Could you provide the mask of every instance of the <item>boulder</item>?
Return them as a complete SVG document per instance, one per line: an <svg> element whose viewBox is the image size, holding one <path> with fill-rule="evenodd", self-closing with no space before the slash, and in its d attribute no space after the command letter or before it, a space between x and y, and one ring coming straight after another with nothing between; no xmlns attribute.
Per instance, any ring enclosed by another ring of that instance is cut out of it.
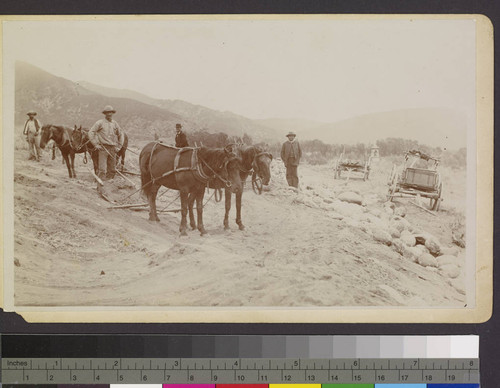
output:
<svg viewBox="0 0 500 388"><path fill-rule="evenodd" d="M392 246L396 252L404 256L405 248L406 248L404 243L399 239L394 239L392 242Z"/></svg>
<svg viewBox="0 0 500 388"><path fill-rule="evenodd" d="M453 279L457 278L460 274L461 272L459 267L454 264L447 264L440 267L440 271L443 276Z"/></svg>
<svg viewBox="0 0 500 388"><path fill-rule="evenodd" d="M395 238L399 239L401 235L400 231L397 229L392 227L392 228L389 229L389 232L392 237Z"/></svg>
<svg viewBox="0 0 500 388"><path fill-rule="evenodd" d="M403 225L405 230L406 228L407 230L411 228L411 225L408 220L399 216L395 216L392 218L392 222L399 223Z"/></svg>
<svg viewBox="0 0 500 388"><path fill-rule="evenodd" d="M440 254L443 255L447 255L458 256L459 252L460 251L458 247L441 247Z"/></svg>
<svg viewBox="0 0 500 388"><path fill-rule="evenodd" d="M438 267L438 263L436 258L430 254L425 254L425 253L418 257L417 263L422 266L427 267Z"/></svg>
<svg viewBox="0 0 500 388"><path fill-rule="evenodd" d="M401 217L405 217L406 213L407 212L405 207L403 206L399 206L394 209L394 215L397 216Z"/></svg>
<svg viewBox="0 0 500 388"><path fill-rule="evenodd" d="M387 232L384 231L377 228L373 228L375 229L372 229L372 237L373 237L375 241L382 243L389 246L392 244L392 240L391 235Z"/></svg>
<svg viewBox="0 0 500 388"><path fill-rule="evenodd" d="M423 254L421 250L420 250L416 247L409 247L405 245L404 246L404 256L409 259L413 260L414 262L418 262L418 258Z"/></svg>
<svg viewBox="0 0 500 388"><path fill-rule="evenodd" d="M417 232L413 234L416 240L416 244L420 244L424 245L427 240L433 237L431 234L424 232Z"/></svg>
<svg viewBox="0 0 500 388"><path fill-rule="evenodd" d="M416 240L414 236L409 231L405 230L403 230L400 237L401 241L405 243L408 247L414 247L416 244Z"/></svg>
<svg viewBox="0 0 500 388"><path fill-rule="evenodd" d="M346 217L349 217L358 219L362 216L364 211L363 209L364 208L359 205L338 201L341 203L337 204L334 204L335 210L337 212Z"/></svg>
<svg viewBox="0 0 500 388"><path fill-rule="evenodd" d="M438 260L439 267L443 267L445 265L452 264L457 265L457 257L450 255L442 255L437 257L437 262Z"/></svg>
<svg viewBox="0 0 500 388"><path fill-rule="evenodd" d="M374 216L380 218L382 214L382 211L379 209L373 209L369 211L371 212L370 213Z"/></svg>
<svg viewBox="0 0 500 388"><path fill-rule="evenodd" d="M352 191L348 191L350 192L344 192L340 194L339 193L338 199L345 202L361 205L363 202L363 198L359 194Z"/></svg>
<svg viewBox="0 0 500 388"><path fill-rule="evenodd" d="M440 252L441 249L439 241L436 238L432 237L425 241L425 246L429 251L432 255L437 256Z"/></svg>

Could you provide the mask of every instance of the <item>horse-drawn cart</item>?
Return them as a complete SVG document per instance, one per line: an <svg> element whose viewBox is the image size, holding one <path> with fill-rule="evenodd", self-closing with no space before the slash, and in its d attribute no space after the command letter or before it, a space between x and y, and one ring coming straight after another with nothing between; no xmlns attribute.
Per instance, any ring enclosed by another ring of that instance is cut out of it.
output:
<svg viewBox="0 0 500 388"><path fill-rule="evenodd" d="M371 160L371 156L363 162L359 160L354 160L344 159L344 149L335 163L334 172L334 179L341 179L342 172L347 172L347 180L351 177L354 172L357 176L362 178L364 181L368 180L370 172Z"/></svg>
<svg viewBox="0 0 500 388"><path fill-rule="evenodd" d="M440 160L425 154L419 150L406 151L403 165L400 167L393 166L389 180L388 200L392 201L393 197L421 197L430 199L430 209L438 212L442 199L442 183L440 174L437 170ZM427 162L427 167L415 167L419 161Z"/></svg>

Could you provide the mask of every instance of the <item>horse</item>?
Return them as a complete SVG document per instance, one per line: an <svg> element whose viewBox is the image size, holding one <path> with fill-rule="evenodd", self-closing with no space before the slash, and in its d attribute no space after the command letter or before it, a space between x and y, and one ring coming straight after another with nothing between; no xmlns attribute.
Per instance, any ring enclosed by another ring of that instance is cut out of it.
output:
<svg viewBox="0 0 500 388"><path fill-rule="evenodd" d="M258 177L264 185L268 185L271 177L270 164L273 158L269 152L265 152L261 147L239 144L235 146L242 160L240 171L240 178L243 184L245 184L247 178L252 172L252 185ZM224 230L229 230L229 213L231 208L232 192L226 188L224 192L225 200ZM240 231L245 229L241 219L241 207L243 190L235 193L236 201L236 222ZM194 222L193 209L189 208L189 214L192 228Z"/></svg>
<svg viewBox="0 0 500 388"><path fill-rule="evenodd" d="M94 171L97 175L98 172L98 152L93 144L90 140L88 134L89 130L80 126L78 127L75 125L72 135L71 140L76 153L88 152L91 156L93 163ZM128 145L128 136L124 132L124 142L122 146L116 155L116 167L120 163L119 159L121 158L121 172L124 168L125 153L127 149Z"/></svg>
<svg viewBox="0 0 500 388"><path fill-rule="evenodd" d="M203 224L203 199L206 185L217 181L219 185L224 185L233 192L242 192L242 185L240 175L240 158L229 148L209 148L205 147L197 148L186 147L181 149L163 144L159 142L151 142L142 149L139 158L142 192L147 196L150 209L149 216L149 221L159 221L156 209L156 198L158 190L162 186L179 191L181 200L181 221L179 229L181 236L186 236L188 206L191 207L196 199L198 222L197 228L202 236L207 233Z"/></svg>
<svg viewBox="0 0 500 388"><path fill-rule="evenodd" d="M61 126L57 126L50 124L43 126L41 130L40 147L41 149L45 149L46 144L52 139L58 147L61 153L66 164L68 170L69 178L76 178L76 174L74 168L74 162L75 152L72 146L71 141L71 137L73 130L72 128Z"/></svg>
<svg viewBox="0 0 500 388"><path fill-rule="evenodd" d="M88 133L88 129L81 126L81 124L78 128L75 124L71 137L71 143L75 153L84 153L88 152L91 157L93 164L95 174L99 173L98 172L98 152L93 143L89 140ZM86 163L86 157L85 155L84 163Z"/></svg>

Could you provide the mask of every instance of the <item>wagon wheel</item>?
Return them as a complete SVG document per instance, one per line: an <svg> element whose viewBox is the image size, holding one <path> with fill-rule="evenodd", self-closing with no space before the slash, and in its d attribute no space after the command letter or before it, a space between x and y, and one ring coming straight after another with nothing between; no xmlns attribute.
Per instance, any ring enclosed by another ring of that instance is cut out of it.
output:
<svg viewBox="0 0 500 388"><path fill-rule="evenodd" d="M394 176L396 172L396 166L393 164L389 178L388 183L388 185L392 185L394 178Z"/></svg>
<svg viewBox="0 0 500 388"><path fill-rule="evenodd" d="M252 188L255 193L259 195L262 193L262 189L263 187L261 179L259 178L255 172L253 172L252 177Z"/></svg>
<svg viewBox="0 0 500 388"><path fill-rule="evenodd" d="M368 180L369 172L369 164L368 160L365 164L363 174L363 181L364 181Z"/></svg>
<svg viewBox="0 0 500 388"><path fill-rule="evenodd" d="M442 182L441 182L438 189L438 195L436 199L434 201L432 208L433 211L439 211L440 206L442 199L441 197L442 193Z"/></svg>
<svg viewBox="0 0 500 388"><path fill-rule="evenodd" d="M388 201L392 201L397 188L397 174L392 174L391 172L392 177L392 181L389 183L390 187L389 187L387 199Z"/></svg>

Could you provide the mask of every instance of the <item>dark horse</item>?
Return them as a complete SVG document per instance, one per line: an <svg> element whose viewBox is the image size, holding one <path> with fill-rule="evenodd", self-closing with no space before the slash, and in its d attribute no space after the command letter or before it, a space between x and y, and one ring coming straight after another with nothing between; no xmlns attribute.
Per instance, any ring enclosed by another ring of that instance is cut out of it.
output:
<svg viewBox="0 0 500 388"><path fill-rule="evenodd" d="M90 140L88 134L89 130L86 128L78 127L75 125L72 135L71 139L72 145L76 153L88 152L91 156L93 163L94 167L94 171L97 175L98 171L98 153L94 146ZM116 164L118 165L120 162L121 157L121 171L123 171L124 167L125 154L128 146L128 137L126 133L124 133L124 142L122 146L116 155Z"/></svg>
<svg viewBox="0 0 500 388"><path fill-rule="evenodd" d="M206 185L217 181L227 187L233 192L242 192L242 185L240 175L240 158L228 148L221 149L215 148L176 148L157 142L151 142L144 147L140 154L139 161L141 173L141 184L143 193L147 196L150 208L149 221L159 221L156 209L156 198L158 190L162 185L180 191L181 205L181 217L180 231L181 235L186 235L188 206L192 207L195 199L197 205L198 229L202 235L206 233L203 223L203 199Z"/></svg>
<svg viewBox="0 0 500 388"><path fill-rule="evenodd" d="M269 152L265 152L261 147L255 146L248 146L239 144L241 145L233 145L242 159L240 170L240 178L243 184L245 183L249 175L252 174L252 182L259 178L263 185L268 185L271 177L270 164L272 160L272 156ZM236 201L236 222L240 230L244 230L244 226L241 219L241 210L243 189L235 193ZM225 188L225 205L224 228L229 230L229 214L231 207L232 192ZM191 225L193 227L194 219L192 209L190 206L189 212Z"/></svg>
<svg viewBox="0 0 500 388"><path fill-rule="evenodd" d="M40 148L44 149L49 140L53 140L60 150L67 167L70 178L76 178L76 174L74 168L74 162L75 152L72 146L71 142L71 138L73 130L69 127L59 126L49 124L43 126L41 130Z"/></svg>

